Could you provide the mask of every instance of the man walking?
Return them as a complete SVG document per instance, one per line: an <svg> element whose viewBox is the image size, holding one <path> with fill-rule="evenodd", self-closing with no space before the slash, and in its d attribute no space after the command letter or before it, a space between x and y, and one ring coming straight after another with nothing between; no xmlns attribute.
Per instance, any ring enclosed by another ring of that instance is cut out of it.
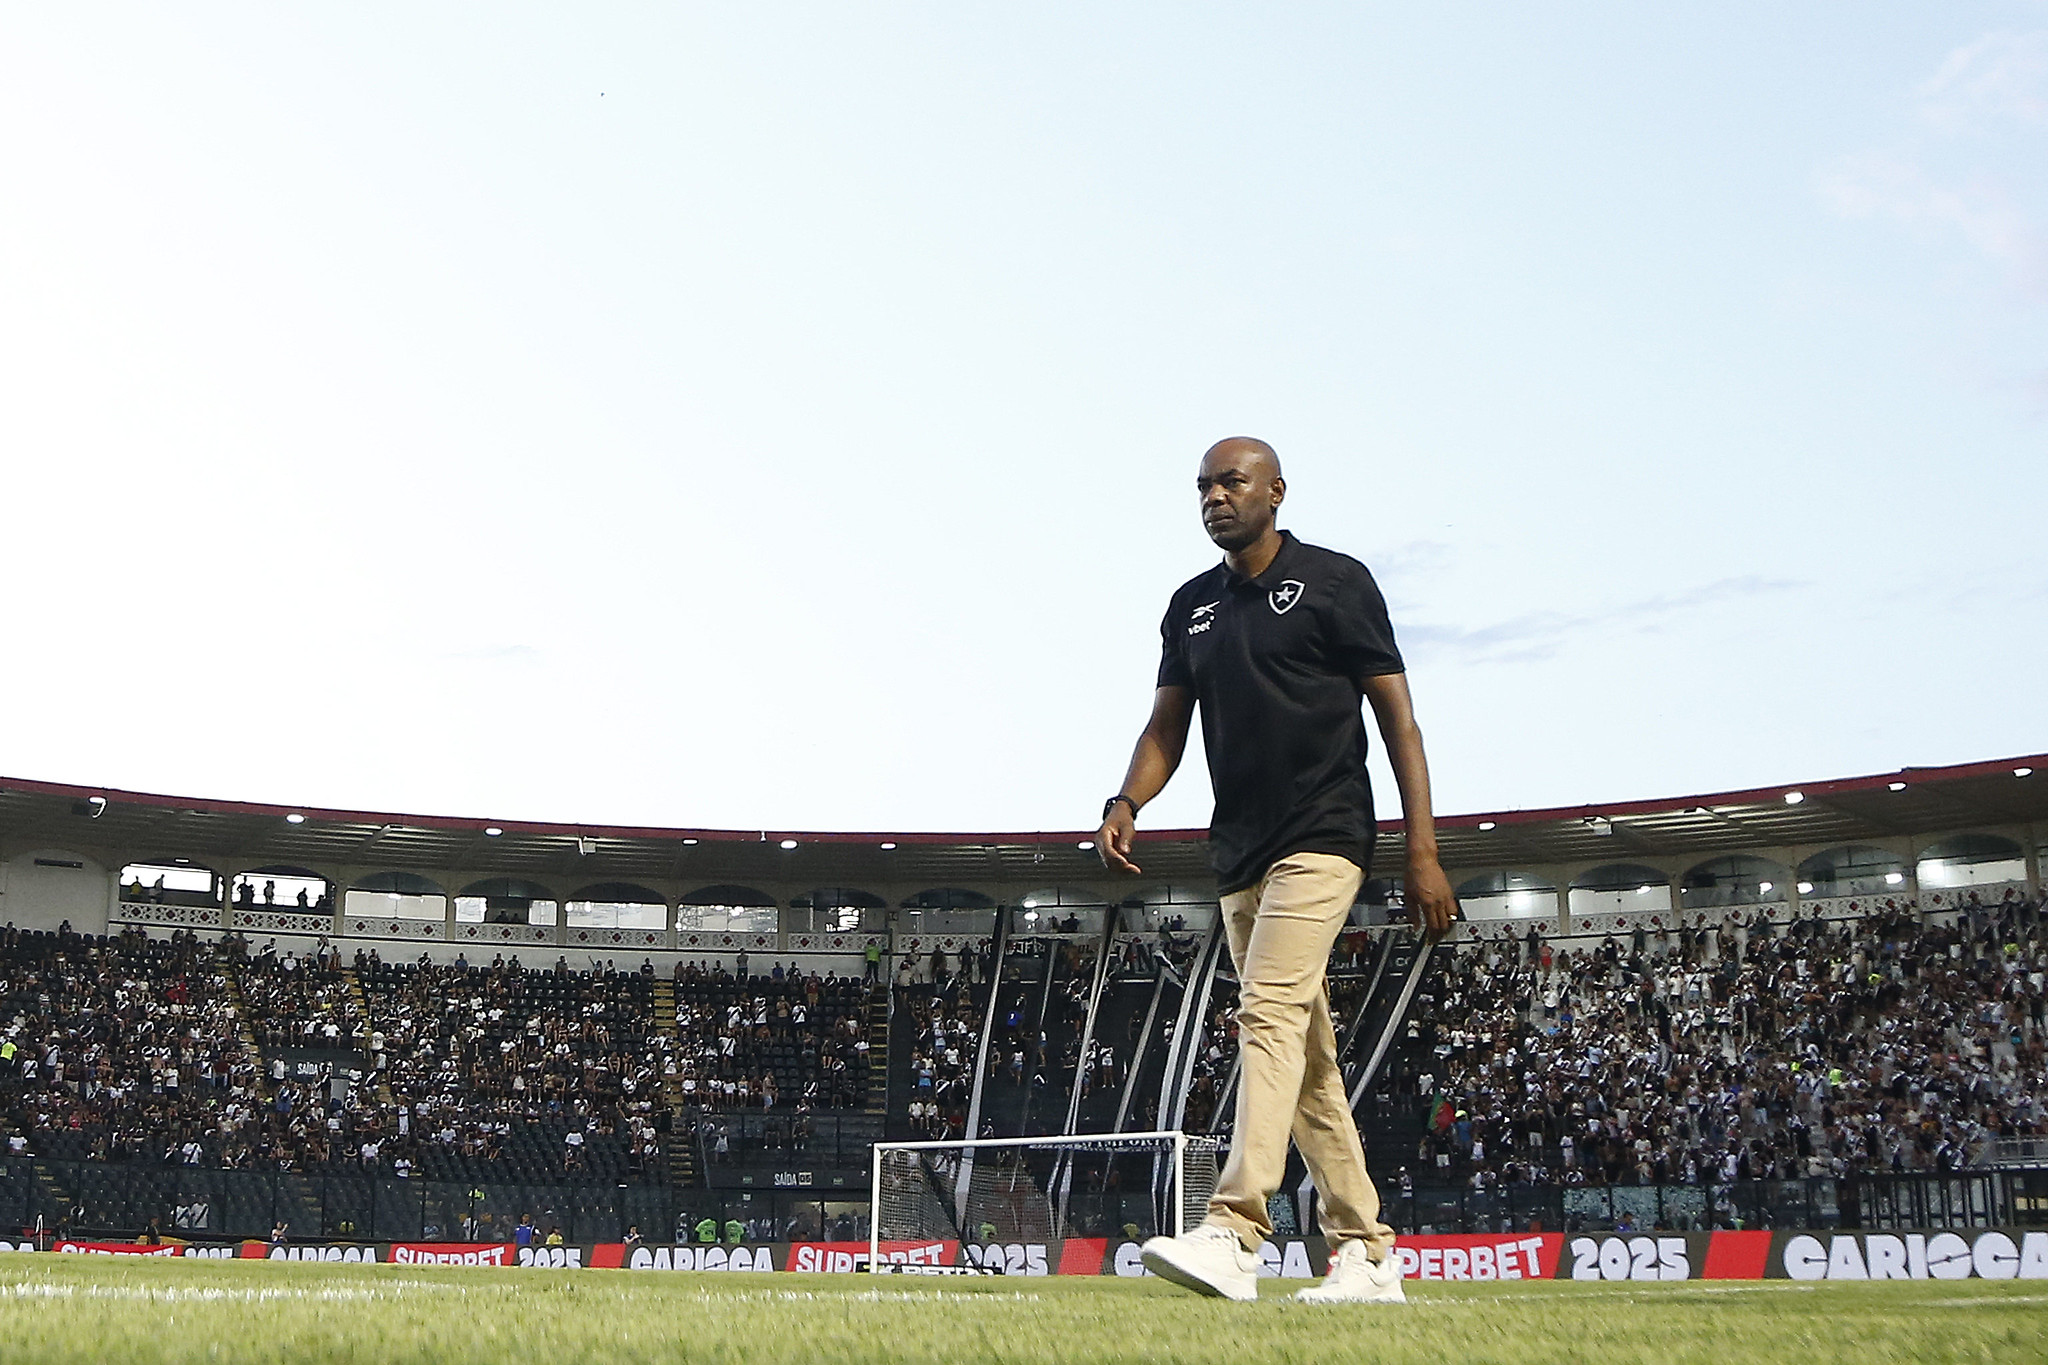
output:
<svg viewBox="0 0 2048 1365"><path fill-rule="evenodd" d="M1360 699L1370 703L1400 789L1406 826L1406 902L1419 925L1440 936L1456 915L1456 903L1438 861L1426 763L1401 660L1378 587L1362 563L1300 542L1274 524L1286 491L1277 456L1264 441L1232 437L1205 453L1197 481L1203 525L1225 560L1176 591L1162 623L1162 657L1150 719L1137 744L1121 790L1105 804L1096 846L1110 869L1134 874L1134 819L1177 769L1197 703L1216 803L1209 837L1225 930L1239 977L1240 1072L1232 1150L1203 1224L1180 1238L1154 1237L1142 1249L1152 1272L1205 1295L1255 1299L1258 1244L1272 1232L1266 1205L1283 1177L1290 1133L1300 1147L1321 1198L1321 1223L1334 1252L1326 1281L1296 1296L1311 1301L1404 1301L1392 1230L1383 1224L1337 1061L1325 980L1328 957L1371 867L1375 831Z"/></svg>

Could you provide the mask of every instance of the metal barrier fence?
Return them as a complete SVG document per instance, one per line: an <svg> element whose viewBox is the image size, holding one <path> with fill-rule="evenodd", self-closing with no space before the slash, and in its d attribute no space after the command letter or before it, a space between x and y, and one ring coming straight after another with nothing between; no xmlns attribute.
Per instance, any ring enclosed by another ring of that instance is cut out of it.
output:
<svg viewBox="0 0 2048 1365"><path fill-rule="evenodd" d="M865 1191L872 1144L884 1136L885 1124L880 1115L827 1111L810 1113L716 1110L694 1107L683 1110L679 1130L696 1144L700 1169L709 1170L715 1179L722 1167L833 1170L857 1173L859 1187ZM725 1138L724 1152L719 1152L718 1138Z"/></svg>
<svg viewBox="0 0 2048 1365"><path fill-rule="evenodd" d="M371 1175L301 1174L276 1170L212 1170L179 1166L11 1158L0 1163L0 1236L66 1231L74 1235L131 1235L157 1222L167 1236L264 1239L282 1222L293 1239L385 1241L504 1241L525 1216L544 1234L553 1227L572 1243L616 1241L635 1225L649 1241L695 1240L694 1230L702 1220L741 1222L753 1239L866 1235L866 1189L857 1204L822 1192L699 1189L656 1185L534 1185L494 1182L472 1184Z"/></svg>
<svg viewBox="0 0 2048 1365"><path fill-rule="evenodd" d="M1709 1230L1716 1227L1885 1229L1943 1227L2048 1226L2048 1170L1907 1174L1742 1182L1718 1185L1503 1186L1488 1190L1425 1188L1393 1192L1382 1215L1399 1231L1414 1233L1473 1233L1523 1231Z"/></svg>
<svg viewBox="0 0 2048 1365"><path fill-rule="evenodd" d="M276 1170L218 1170L134 1163L68 1162L18 1157L0 1161L0 1236L65 1231L75 1235L131 1235L155 1222L170 1236L264 1239L281 1222L294 1239L406 1241L502 1241L524 1217L576 1244L616 1241L635 1225L648 1240L691 1241L700 1222L739 1222L750 1240L865 1237L866 1190L709 1189L651 1185L542 1185L452 1182L349 1174L306 1175ZM1732 1183L1709 1185L1389 1189L1383 1216L1402 1233L1487 1233L1517 1231L1703 1230L1717 1226L1867 1229L2048 1226L2048 1169ZM1116 1236L1132 1225L1149 1232L1155 1213L1149 1192L1076 1192L1068 1209L1077 1235ZM1276 1225L1295 1232L1292 1200L1276 1197Z"/></svg>

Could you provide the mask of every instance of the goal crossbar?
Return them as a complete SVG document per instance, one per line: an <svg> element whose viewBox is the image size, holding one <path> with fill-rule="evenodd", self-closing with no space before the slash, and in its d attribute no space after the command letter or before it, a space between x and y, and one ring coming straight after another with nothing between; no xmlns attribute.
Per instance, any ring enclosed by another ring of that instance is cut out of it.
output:
<svg viewBox="0 0 2048 1365"><path fill-rule="evenodd" d="M877 1150L955 1150L1025 1146L1048 1147L1113 1147L1119 1144L1131 1144L1134 1148L1174 1140L1202 1141L1201 1137L1172 1130L1133 1133L1048 1135L1027 1137L876 1142L872 1146Z"/></svg>

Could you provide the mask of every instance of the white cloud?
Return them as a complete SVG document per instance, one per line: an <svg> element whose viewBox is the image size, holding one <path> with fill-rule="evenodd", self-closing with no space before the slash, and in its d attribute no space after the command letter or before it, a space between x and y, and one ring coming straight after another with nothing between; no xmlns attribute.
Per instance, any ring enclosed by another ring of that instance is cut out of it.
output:
<svg viewBox="0 0 2048 1365"><path fill-rule="evenodd" d="M1887 218L1930 237L1952 233L1977 254L2005 269L2030 291L2048 295L2048 209L2031 169L2038 157L2041 130L2048 127L2048 30L2027 33L1993 32L1951 51L1919 89L1918 132L1900 145L1847 157L1821 175L1816 188L1823 202L1844 218ZM2014 165L2027 165L2029 174L2012 175Z"/></svg>
<svg viewBox="0 0 2048 1365"><path fill-rule="evenodd" d="M1921 88L1923 115L1934 125L1949 129L1972 129L2007 119L2048 125L2048 30L2027 33L1993 32L1951 52L1936 72Z"/></svg>
<svg viewBox="0 0 2048 1365"><path fill-rule="evenodd" d="M1916 228L1952 229L1979 253L2017 270L2036 283L2048 262L2048 243L2044 243L2041 228L2000 183L1981 176L1960 184L1941 183L1913 159L1890 152L1871 152L1845 162L1822 177L1819 189L1826 203L1846 217L1884 216Z"/></svg>
<svg viewBox="0 0 2048 1365"><path fill-rule="evenodd" d="M1412 651L1469 662L1506 663L1539 661L1552 657L1573 639L1662 632L1688 621L1693 629L1701 629L1699 614L1709 607L1797 590L1806 584L1747 574L1581 613L1542 611L1480 627L1420 623L1400 628L1400 638Z"/></svg>

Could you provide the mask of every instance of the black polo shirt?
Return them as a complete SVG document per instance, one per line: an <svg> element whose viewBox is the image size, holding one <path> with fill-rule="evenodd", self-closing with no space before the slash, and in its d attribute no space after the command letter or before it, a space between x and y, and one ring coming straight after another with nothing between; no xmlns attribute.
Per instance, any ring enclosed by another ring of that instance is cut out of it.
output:
<svg viewBox="0 0 2048 1365"><path fill-rule="evenodd" d="M1176 591L1164 619L1158 685L1188 687L1198 700L1215 801L1210 831L1211 859L1223 895L1255 885L1272 863L1294 852L1344 855L1369 873L1376 827L1366 762L1368 744L1359 678L1405 671L1381 594L1367 567L1346 555L1301 543L1284 531L1282 548L1264 574L1249 580L1221 563Z"/></svg>

